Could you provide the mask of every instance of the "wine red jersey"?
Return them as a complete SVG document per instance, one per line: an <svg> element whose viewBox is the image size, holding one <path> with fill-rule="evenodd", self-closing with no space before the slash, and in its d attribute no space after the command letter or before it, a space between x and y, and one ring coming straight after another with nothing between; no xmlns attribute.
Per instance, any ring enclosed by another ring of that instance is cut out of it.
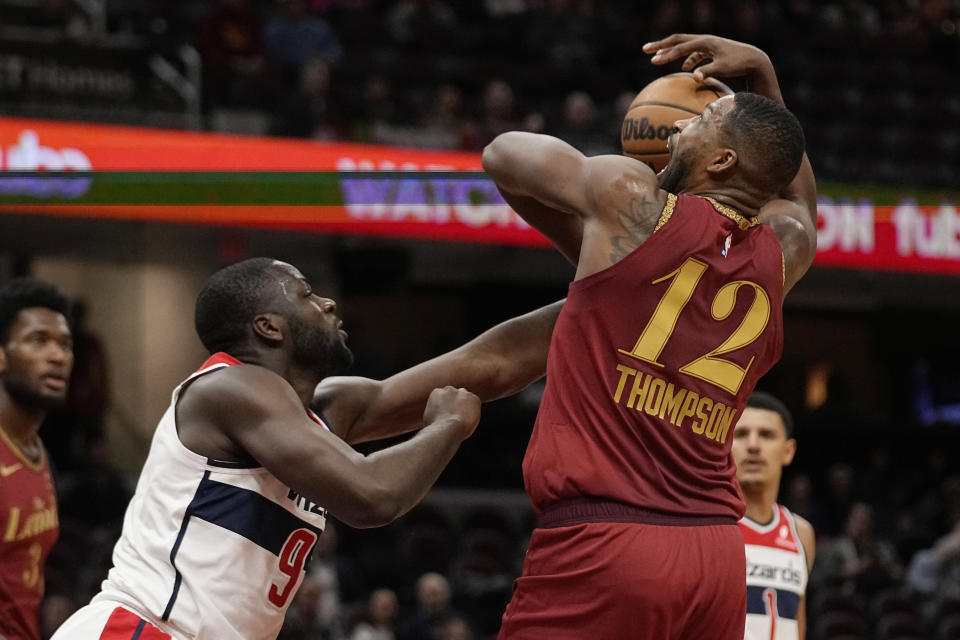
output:
<svg viewBox="0 0 960 640"><path fill-rule="evenodd" d="M37 613L44 591L44 565L48 554L58 537L59 530L55 492L45 451L37 464L25 457L0 427L0 636L12 640L40 640Z"/></svg>
<svg viewBox="0 0 960 640"><path fill-rule="evenodd" d="M731 209L704 197L671 194L653 234L635 250L614 265L570 284L568 298L555 326L548 358L546 388L523 466L526 488L538 513L559 500L587 497L613 501L670 514L741 517L745 510L731 455L732 428L756 382L780 358L782 342L783 253L771 227L744 218Z"/></svg>

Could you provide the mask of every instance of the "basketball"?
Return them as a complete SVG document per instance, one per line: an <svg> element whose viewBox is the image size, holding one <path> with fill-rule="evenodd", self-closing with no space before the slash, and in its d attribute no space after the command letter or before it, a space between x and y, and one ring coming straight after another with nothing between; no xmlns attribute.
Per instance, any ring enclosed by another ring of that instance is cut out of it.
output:
<svg viewBox="0 0 960 640"><path fill-rule="evenodd" d="M621 133L621 144L624 155L638 159L648 164L655 171L660 171L668 162L667 140L673 130L676 121L700 115L706 106L720 97L733 94L732 90L722 82L712 78L705 79L704 83L698 83L691 73L675 73L654 80L642 89L632 101L622 124Z"/></svg>

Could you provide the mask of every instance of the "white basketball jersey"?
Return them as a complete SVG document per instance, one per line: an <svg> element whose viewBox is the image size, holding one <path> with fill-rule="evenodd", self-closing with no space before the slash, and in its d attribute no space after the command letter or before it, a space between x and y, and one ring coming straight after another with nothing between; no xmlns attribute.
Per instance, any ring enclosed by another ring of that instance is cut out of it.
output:
<svg viewBox="0 0 960 640"><path fill-rule="evenodd" d="M797 616L801 599L806 589L808 574L805 554L797 532L793 515L781 505L775 505L773 521L763 526L745 517L739 523L744 537L747 566L747 609L745 633L745 640L798 640Z"/></svg>
<svg viewBox="0 0 960 640"><path fill-rule="evenodd" d="M113 552L113 567L94 601L120 602L171 635L189 640L274 640L281 628L286 609L302 580L310 554L325 525L325 510L287 488L268 471L251 459L250 464L214 461L189 450L179 441L175 421L175 407L182 387L195 378L241 362L225 354L215 354L201 369L174 390L171 404L158 425L134 495L125 514L122 534ZM320 418L309 412L320 428L326 428Z"/></svg>

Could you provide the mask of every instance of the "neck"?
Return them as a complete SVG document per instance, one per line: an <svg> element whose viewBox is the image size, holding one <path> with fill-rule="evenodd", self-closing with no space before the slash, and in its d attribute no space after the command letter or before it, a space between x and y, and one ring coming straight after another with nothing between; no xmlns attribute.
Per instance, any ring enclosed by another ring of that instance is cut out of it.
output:
<svg viewBox="0 0 960 640"><path fill-rule="evenodd" d="M749 218L758 215L761 207L766 203L768 199L760 196L749 185L745 185L742 180L735 177L725 181L717 181L706 175L701 179L688 186L684 191L695 195L711 197L720 203L734 209L742 215Z"/></svg>
<svg viewBox="0 0 960 640"><path fill-rule="evenodd" d="M258 349L247 349L242 348L232 351L230 355L247 364L253 364L269 369L283 378L291 385L305 408L309 408L312 404L315 388L327 374L321 371L303 369L295 365L284 350L277 349L266 351Z"/></svg>
<svg viewBox="0 0 960 640"><path fill-rule="evenodd" d="M14 401L0 384L0 427L8 437L27 457L35 457L36 450L38 443L38 431L46 415L44 410L32 407L26 407Z"/></svg>
<svg viewBox="0 0 960 640"><path fill-rule="evenodd" d="M752 218L757 216L763 204L759 199L740 192L735 192L719 189L705 189L700 191L692 192L697 195L711 197L721 204L725 205L732 208L745 217Z"/></svg>
<svg viewBox="0 0 960 640"><path fill-rule="evenodd" d="M772 521L778 493L778 488L775 484L770 486L763 485L759 486L745 486L742 488L746 504L746 510L745 515L752 520L760 524L765 524Z"/></svg>

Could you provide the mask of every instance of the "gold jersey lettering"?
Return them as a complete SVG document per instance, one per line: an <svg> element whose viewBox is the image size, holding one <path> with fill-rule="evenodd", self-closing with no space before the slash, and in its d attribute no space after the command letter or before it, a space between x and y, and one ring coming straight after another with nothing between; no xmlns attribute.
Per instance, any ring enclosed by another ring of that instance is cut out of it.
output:
<svg viewBox="0 0 960 640"><path fill-rule="evenodd" d="M728 432L736 414L736 409L728 406L721 420L720 419L721 424L719 425L715 439L721 443L725 443Z"/></svg>
<svg viewBox="0 0 960 640"><path fill-rule="evenodd" d="M627 404L628 408L634 408L636 402L636 409L639 411L642 407L647 394L648 389L650 382L650 376L642 374L638 371L635 377L633 385ZM642 388L640 385L641 378L643 382Z"/></svg>
<svg viewBox="0 0 960 640"><path fill-rule="evenodd" d="M681 388L674 391L676 385L669 383L664 393L664 400L661 404L661 408L658 416L663 419L665 414L669 412L669 421L673 424L678 426L676 422L677 415L688 390Z"/></svg>
<svg viewBox="0 0 960 640"><path fill-rule="evenodd" d="M19 524L20 508L18 507L12 507L10 511L10 518L8 522L8 526L4 536L4 541L9 542L16 539L16 532Z"/></svg>
<svg viewBox="0 0 960 640"><path fill-rule="evenodd" d="M662 403L666 384L664 380L660 378L655 378L651 384L644 407L647 414L654 416L658 414Z"/></svg>
<svg viewBox="0 0 960 640"><path fill-rule="evenodd" d="M690 426L692 431L697 434L703 434L706 427L706 424L709 419L707 412L711 411L714 404L712 400L706 397L701 397L696 410L696 416L700 421Z"/></svg>
<svg viewBox="0 0 960 640"><path fill-rule="evenodd" d="M677 427L682 427L685 418L693 416L701 396L695 392L689 391L679 413L677 421L675 423Z"/></svg>
<svg viewBox="0 0 960 640"><path fill-rule="evenodd" d="M719 419L723 414L726 407L720 403L715 403L708 422L705 432L705 436L712 439L714 438L717 432L720 420Z"/></svg>
<svg viewBox="0 0 960 640"><path fill-rule="evenodd" d="M620 377L614 396L615 403L619 403L625 385L628 378L637 374L637 370L618 363L617 369L620 373Z"/></svg>
<svg viewBox="0 0 960 640"><path fill-rule="evenodd" d="M720 443L725 443L737 412L735 408L697 393L661 378L619 363L616 368L618 373L616 386L612 394L615 403L659 419L682 429L687 423L693 433ZM34 514L27 524L32 524L33 518L40 514ZM56 518L55 511L50 517Z"/></svg>

